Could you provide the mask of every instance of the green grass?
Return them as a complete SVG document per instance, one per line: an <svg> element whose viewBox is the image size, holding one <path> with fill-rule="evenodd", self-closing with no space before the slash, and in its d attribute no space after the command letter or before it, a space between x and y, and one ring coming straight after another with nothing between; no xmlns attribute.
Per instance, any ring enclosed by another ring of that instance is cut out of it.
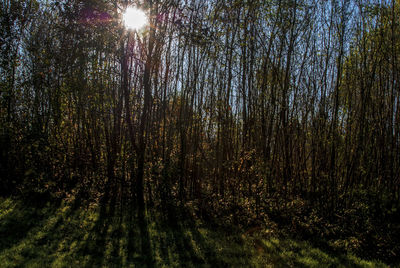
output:
<svg viewBox="0 0 400 268"><path fill-rule="evenodd" d="M158 213L148 213L143 220L138 220L137 215L132 216L127 213L122 214L110 208L101 208L95 204L75 209L72 203L63 202L60 206L48 204L40 208L31 206L12 199L0 199L0 267L142 267L146 266L165 267L329 267L386 267L382 263L362 260L350 254L344 255L329 253L306 242L263 235L262 231L250 234L233 227L228 230L193 221L186 221L179 224L175 221L167 221Z"/></svg>

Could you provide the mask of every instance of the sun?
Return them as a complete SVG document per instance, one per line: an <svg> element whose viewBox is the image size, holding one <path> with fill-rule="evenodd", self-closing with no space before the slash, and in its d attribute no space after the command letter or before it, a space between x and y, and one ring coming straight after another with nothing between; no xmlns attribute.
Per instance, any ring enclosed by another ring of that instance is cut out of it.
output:
<svg viewBox="0 0 400 268"><path fill-rule="evenodd" d="M148 20L146 15L142 10L132 7L128 7L124 13L123 16L123 20L126 28L134 30L137 30L141 28L146 25Z"/></svg>

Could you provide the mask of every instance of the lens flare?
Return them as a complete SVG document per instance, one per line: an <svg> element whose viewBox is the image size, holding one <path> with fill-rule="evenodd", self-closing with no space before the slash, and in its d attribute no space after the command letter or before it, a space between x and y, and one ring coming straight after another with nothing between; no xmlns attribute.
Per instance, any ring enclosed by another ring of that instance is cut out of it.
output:
<svg viewBox="0 0 400 268"><path fill-rule="evenodd" d="M143 11L136 8L130 7L128 7L123 15L123 20L125 25L127 29L137 30L145 26L146 25L148 20L146 15Z"/></svg>

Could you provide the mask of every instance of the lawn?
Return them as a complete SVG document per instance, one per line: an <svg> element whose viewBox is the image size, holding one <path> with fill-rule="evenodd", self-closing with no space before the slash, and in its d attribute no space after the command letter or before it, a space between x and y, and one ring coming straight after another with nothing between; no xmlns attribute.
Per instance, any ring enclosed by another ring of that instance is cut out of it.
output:
<svg viewBox="0 0 400 268"><path fill-rule="evenodd" d="M337 253L319 248L307 242L267 234L269 230L259 230L251 232L236 227L224 228L202 222L198 220L173 221L164 218L159 212L149 212L141 219L119 209L111 209L117 206L100 206L95 203L79 205L66 201L36 205L9 198L0 200L0 267L141 267L145 266L164 267L328 267L387 267L379 262L362 260L350 254Z"/></svg>

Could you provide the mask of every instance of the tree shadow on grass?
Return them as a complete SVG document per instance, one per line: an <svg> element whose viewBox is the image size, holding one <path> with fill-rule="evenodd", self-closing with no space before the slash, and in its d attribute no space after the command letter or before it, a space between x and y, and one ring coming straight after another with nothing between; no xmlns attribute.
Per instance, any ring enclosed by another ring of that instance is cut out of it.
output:
<svg viewBox="0 0 400 268"><path fill-rule="evenodd" d="M144 209L138 209L138 223L140 232L141 244L141 253L143 260L144 264L145 264L149 267L150 267L154 266L153 249L152 251L151 240L148 228L148 223Z"/></svg>
<svg viewBox="0 0 400 268"><path fill-rule="evenodd" d="M0 252L4 250L12 247L19 244L23 240L24 240L29 232L36 227L42 225L47 221L54 209L48 209L52 211L47 211L45 207L43 208L37 208L23 202L11 199L7 199L2 201L0 207Z"/></svg>
<svg viewBox="0 0 400 268"><path fill-rule="evenodd" d="M41 201L41 205L34 203L28 203L12 199L2 201L0 210L2 215L0 231L2 238L0 253L0 260L3 266L30 266L39 264L50 266L53 261L57 259L57 254L55 254L59 248L59 242L64 239L65 229L65 220L73 217L73 212L71 209L72 203L69 205L61 204L60 200L56 200L50 199ZM4 207L6 203L12 204L11 208Z"/></svg>
<svg viewBox="0 0 400 268"><path fill-rule="evenodd" d="M243 253L243 241L234 234L223 231L219 229L214 229L204 226L200 226L191 218L175 208L170 208L166 219L158 215L154 217L150 230L153 235L152 238L157 264L161 265L183 267L199 267L206 266L217 267L248 266L250 262L250 256Z"/></svg>
<svg viewBox="0 0 400 268"><path fill-rule="evenodd" d="M99 267L103 266L108 262L116 262L115 265L120 265L119 255L115 256L117 249L114 249L118 246L113 241L119 241L121 235L122 235L120 231L121 225L117 224L115 227L116 210L120 209L116 206L116 199L115 195L107 191L100 201L98 209L98 214L94 223L88 231L85 239L83 239L80 250L82 255L90 257L86 265L88 267Z"/></svg>
<svg viewBox="0 0 400 268"><path fill-rule="evenodd" d="M133 205L131 204L127 217L126 216L127 220L126 225L128 229L127 232L127 262L130 264L138 264L142 263L142 261L139 253L138 253L140 246L140 242L139 238L140 236L140 232L137 227Z"/></svg>
<svg viewBox="0 0 400 268"><path fill-rule="evenodd" d="M153 243L153 253L155 256L154 262L160 265L186 267L195 264L201 265L205 263L203 259L194 248L191 240L187 233L188 231L179 220L174 212L169 211L167 219L160 213L152 211L150 216L152 219L149 226L151 234L151 240Z"/></svg>
<svg viewBox="0 0 400 268"><path fill-rule="evenodd" d="M228 229L217 226L210 226L206 224L204 225L191 228L191 234L194 240L203 253L206 263L214 267L252 267L252 256L248 250L246 243L242 237L239 229L233 226Z"/></svg>
<svg viewBox="0 0 400 268"><path fill-rule="evenodd" d="M286 238L279 239L275 238L264 239L257 237L248 239L253 240L255 248L258 253L258 256L261 263L267 260L269 264L282 267L363 267L386 267L382 264L364 261L357 258L351 255L337 254L333 255L329 252L323 250L323 249L316 247L309 243L304 241L298 241Z"/></svg>
<svg viewBox="0 0 400 268"><path fill-rule="evenodd" d="M166 233L166 240L172 241L174 250L179 262L182 266L189 265L203 265L206 263L203 257L199 251L194 248L195 242L189 236L191 228L186 228L181 223L177 223L172 226L165 227Z"/></svg>
<svg viewBox="0 0 400 268"><path fill-rule="evenodd" d="M74 203L64 203L59 207L49 204L42 208L29 207L21 202L9 199L0 201L0 262L2 267L31 266L48 267L52 266L63 267L151 267L155 266L178 267L250 267L254 266L305 267L339 266L352 267L363 267L376 265L374 263L363 261L353 256L329 252L308 242L294 240L287 238L266 238L261 234L248 235L237 229L225 230L221 227L211 226L183 215L172 209L167 218L161 216L160 211L154 210L141 213L131 208L121 212L121 205L111 197L92 208L85 208ZM77 198L75 202L82 203Z"/></svg>
<svg viewBox="0 0 400 268"><path fill-rule="evenodd" d="M0 233L6 238L1 240L1 250L9 250L9 255L15 255L16 260L9 265L30 266L34 265L57 266L63 266L76 265L90 267L108 266L123 267L132 265L152 267L157 265L178 266L199 266L208 264L217 267L226 266L227 262L218 255L214 242L221 237L216 236L216 240L205 238L196 225L190 220L182 220L176 211L170 213L168 220L157 217L160 213L152 210L146 213L131 208L126 211L117 212L120 207L116 202L115 194L109 194L110 198L103 198L96 208L88 209L78 194L68 203L63 202L59 207L49 204L43 208L29 207L17 201L11 200L6 203L1 203L1 213ZM159 259L154 260L157 254Z"/></svg>

